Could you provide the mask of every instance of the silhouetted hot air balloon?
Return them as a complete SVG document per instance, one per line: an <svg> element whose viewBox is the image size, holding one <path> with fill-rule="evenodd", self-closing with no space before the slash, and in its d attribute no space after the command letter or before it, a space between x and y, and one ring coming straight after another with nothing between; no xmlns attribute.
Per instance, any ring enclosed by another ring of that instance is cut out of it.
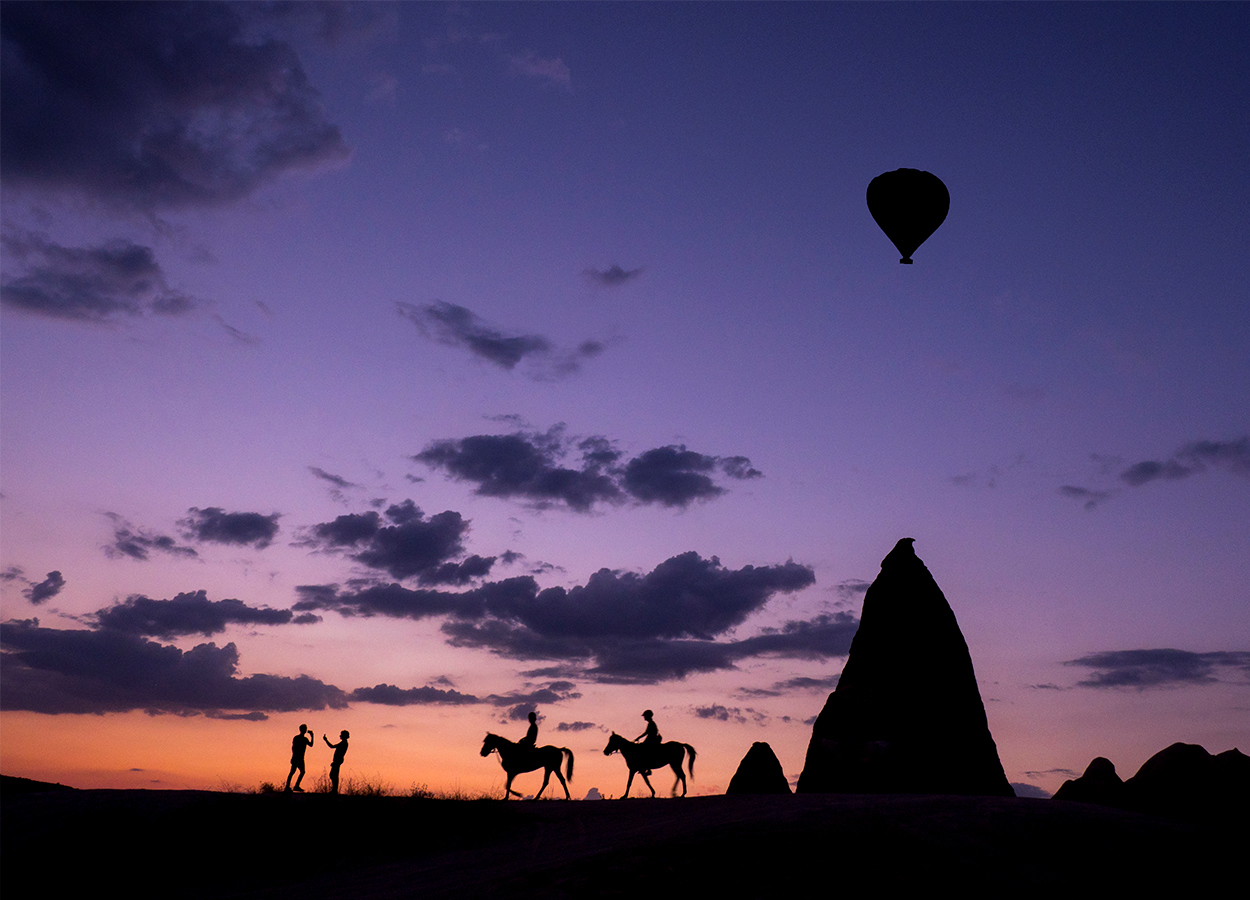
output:
<svg viewBox="0 0 1250 900"><path fill-rule="evenodd" d="M949 210L950 199L948 189L937 176L925 171L904 168L882 174L872 179L867 190L867 205L875 221L903 256L899 263L912 264L911 254L943 223Z"/></svg>

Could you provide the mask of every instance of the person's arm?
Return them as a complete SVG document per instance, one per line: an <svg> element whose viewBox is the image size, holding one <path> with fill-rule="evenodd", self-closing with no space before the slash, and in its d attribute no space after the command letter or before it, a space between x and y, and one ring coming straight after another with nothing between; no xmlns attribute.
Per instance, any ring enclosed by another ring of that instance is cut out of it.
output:
<svg viewBox="0 0 1250 900"><path fill-rule="evenodd" d="M323 740L327 746L333 749L337 746L328 741L328 737L323 734Z"/></svg>

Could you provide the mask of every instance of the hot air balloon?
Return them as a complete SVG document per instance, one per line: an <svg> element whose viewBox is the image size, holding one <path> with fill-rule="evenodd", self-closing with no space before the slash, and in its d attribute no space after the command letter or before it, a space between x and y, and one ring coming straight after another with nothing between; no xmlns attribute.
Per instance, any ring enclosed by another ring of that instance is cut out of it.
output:
<svg viewBox="0 0 1250 900"><path fill-rule="evenodd" d="M903 264L912 264L911 254L944 222L949 209L950 199L948 189L937 176L925 171L904 168L882 174L872 179L867 190L867 205L875 221L903 256L899 261Z"/></svg>

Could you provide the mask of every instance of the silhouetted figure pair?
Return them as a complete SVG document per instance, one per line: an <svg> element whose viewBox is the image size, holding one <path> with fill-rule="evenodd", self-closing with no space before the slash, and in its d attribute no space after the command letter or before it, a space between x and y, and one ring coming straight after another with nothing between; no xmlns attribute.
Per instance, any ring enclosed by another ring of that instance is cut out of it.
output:
<svg viewBox="0 0 1250 900"><path fill-rule="evenodd" d="M300 724L299 733L292 740L291 767L286 780L285 792L303 792L300 786L305 775L305 752L313 743L313 736L309 734L306 724ZM293 787L290 781L297 771L299 775Z"/></svg>
<svg viewBox="0 0 1250 900"><path fill-rule="evenodd" d="M339 789L339 780L340 770L348 748L348 739L350 735L346 729L340 732L340 742L336 744L329 742L328 737L323 734L323 739L328 747L334 749L334 754L331 764L329 774L332 794L337 794Z"/></svg>

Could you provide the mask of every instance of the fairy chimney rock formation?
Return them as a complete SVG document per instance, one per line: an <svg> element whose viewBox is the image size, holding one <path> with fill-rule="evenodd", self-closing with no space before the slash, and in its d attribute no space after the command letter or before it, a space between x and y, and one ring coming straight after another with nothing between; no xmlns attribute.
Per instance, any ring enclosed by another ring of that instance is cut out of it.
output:
<svg viewBox="0 0 1250 900"><path fill-rule="evenodd" d="M912 547L913 539L905 537L882 561L880 573L865 595L860 624L836 688L816 720L797 790L801 793L909 793L1014 796L1003 770L988 724L968 648L945 596Z"/></svg>
<svg viewBox="0 0 1250 900"><path fill-rule="evenodd" d="M790 794L791 790L780 763L770 745L765 742L755 742L742 760L727 789L725 794Z"/></svg>

